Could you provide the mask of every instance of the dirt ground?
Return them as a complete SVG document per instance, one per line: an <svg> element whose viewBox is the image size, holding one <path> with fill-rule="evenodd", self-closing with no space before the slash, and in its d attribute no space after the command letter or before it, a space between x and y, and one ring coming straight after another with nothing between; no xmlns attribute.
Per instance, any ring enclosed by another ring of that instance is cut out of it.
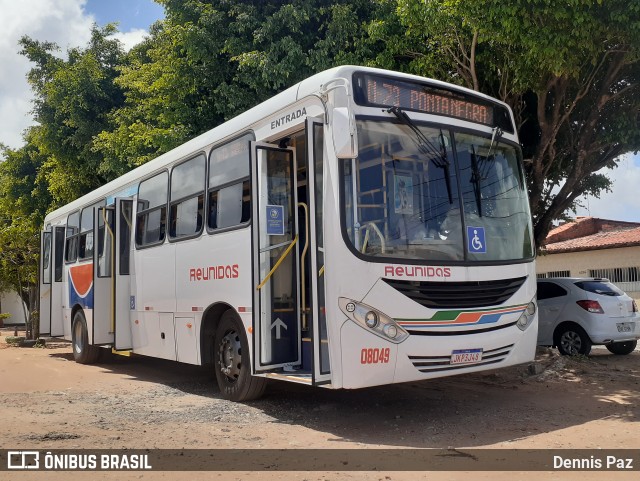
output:
<svg viewBox="0 0 640 481"><path fill-rule="evenodd" d="M86 366L74 363L69 343L51 342L44 348L20 348L6 345L3 339L13 331L0 328L0 449L35 449L250 448L341 448L356 449L379 448L552 448L640 448L640 350L628 356L615 356L602 348L595 348L589 358L565 359L549 348L539 350L537 361L540 367L537 374L522 366L478 374L353 391L334 391L273 381L263 399L245 405L222 400L212 373L203 368L136 356L128 358L117 356L100 365ZM364 479L378 481L425 479L432 480L476 479L493 480L637 479L637 473L559 472L393 472L212 472L48 473L0 472L0 479L39 480L131 479L196 480L205 479L290 479L311 481Z"/></svg>

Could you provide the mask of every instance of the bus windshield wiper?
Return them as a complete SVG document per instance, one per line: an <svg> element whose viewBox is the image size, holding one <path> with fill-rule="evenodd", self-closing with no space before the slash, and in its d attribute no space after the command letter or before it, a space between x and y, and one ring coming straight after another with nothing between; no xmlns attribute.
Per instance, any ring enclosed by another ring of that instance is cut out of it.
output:
<svg viewBox="0 0 640 481"><path fill-rule="evenodd" d="M503 131L498 127L494 127L492 130L492 134L491 141L488 154L487 155L487 159L489 159L491 155L491 153L497 141L499 141L503 134Z"/></svg>
<svg viewBox="0 0 640 481"><path fill-rule="evenodd" d="M479 167L478 155L475 150L475 146L472 146L471 161L472 172L471 181L474 186L474 193L479 217L482 217L482 204L481 195L482 187L483 173ZM493 151L496 144L502 136L503 132L499 127L495 127L492 131L491 143L487 155L485 159L487 163L491 160L492 151Z"/></svg>
<svg viewBox="0 0 640 481"><path fill-rule="evenodd" d="M481 185L482 178L478 164L477 153L476 155L475 146L472 145L471 160L472 173L470 181L473 185L474 191L474 195L476 202L479 217L482 217Z"/></svg>
<svg viewBox="0 0 640 481"><path fill-rule="evenodd" d="M393 114L402 123L411 129L415 135L414 141L415 141L419 151L424 155L428 157L435 166L443 169L448 196L449 203L453 204L452 190L450 176L450 163L447 156L442 130L440 128L440 135L441 145L440 152L433 144L415 124L407 114L403 110L395 106L388 109L387 112Z"/></svg>

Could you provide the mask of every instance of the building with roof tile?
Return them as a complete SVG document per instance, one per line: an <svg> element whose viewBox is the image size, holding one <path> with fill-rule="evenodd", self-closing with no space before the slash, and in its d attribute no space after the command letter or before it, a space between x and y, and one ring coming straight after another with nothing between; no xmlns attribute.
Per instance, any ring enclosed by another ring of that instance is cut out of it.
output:
<svg viewBox="0 0 640 481"><path fill-rule="evenodd" d="M563 277L567 276L584 277L606 277L634 298L640 298L640 222L627 222L591 217L579 217L575 220L559 226L550 231L537 259L537 269L538 277Z"/></svg>

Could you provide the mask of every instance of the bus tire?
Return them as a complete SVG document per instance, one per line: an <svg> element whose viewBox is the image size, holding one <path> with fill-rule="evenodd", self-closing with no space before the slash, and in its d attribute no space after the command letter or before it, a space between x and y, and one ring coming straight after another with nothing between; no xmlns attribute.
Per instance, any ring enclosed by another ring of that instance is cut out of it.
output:
<svg viewBox="0 0 640 481"><path fill-rule="evenodd" d="M73 320L72 335L72 343L74 360L78 363L83 364L92 364L97 362L100 352L100 348L89 344L88 333L85 316L81 310L80 310L75 313Z"/></svg>
<svg viewBox="0 0 640 481"><path fill-rule="evenodd" d="M227 310L222 316L214 337L214 366L217 382L223 398L233 401L248 401L256 399L262 396L266 387L266 379L252 376L249 360L249 348L243 325L237 314L231 310Z"/></svg>
<svg viewBox="0 0 640 481"><path fill-rule="evenodd" d="M627 341L614 342L606 345L606 348L612 353L616 355L627 355L631 353L636 349L637 345L637 340Z"/></svg>

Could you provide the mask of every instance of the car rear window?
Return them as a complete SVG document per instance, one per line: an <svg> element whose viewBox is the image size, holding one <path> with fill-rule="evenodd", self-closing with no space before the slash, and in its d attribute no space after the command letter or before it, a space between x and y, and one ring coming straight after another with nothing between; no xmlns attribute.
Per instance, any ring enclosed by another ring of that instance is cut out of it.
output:
<svg viewBox="0 0 640 481"><path fill-rule="evenodd" d="M575 283L576 286L588 292L589 292L601 295L614 296L621 296L625 293L619 289L614 285L610 283L606 282L598 281L580 281Z"/></svg>

